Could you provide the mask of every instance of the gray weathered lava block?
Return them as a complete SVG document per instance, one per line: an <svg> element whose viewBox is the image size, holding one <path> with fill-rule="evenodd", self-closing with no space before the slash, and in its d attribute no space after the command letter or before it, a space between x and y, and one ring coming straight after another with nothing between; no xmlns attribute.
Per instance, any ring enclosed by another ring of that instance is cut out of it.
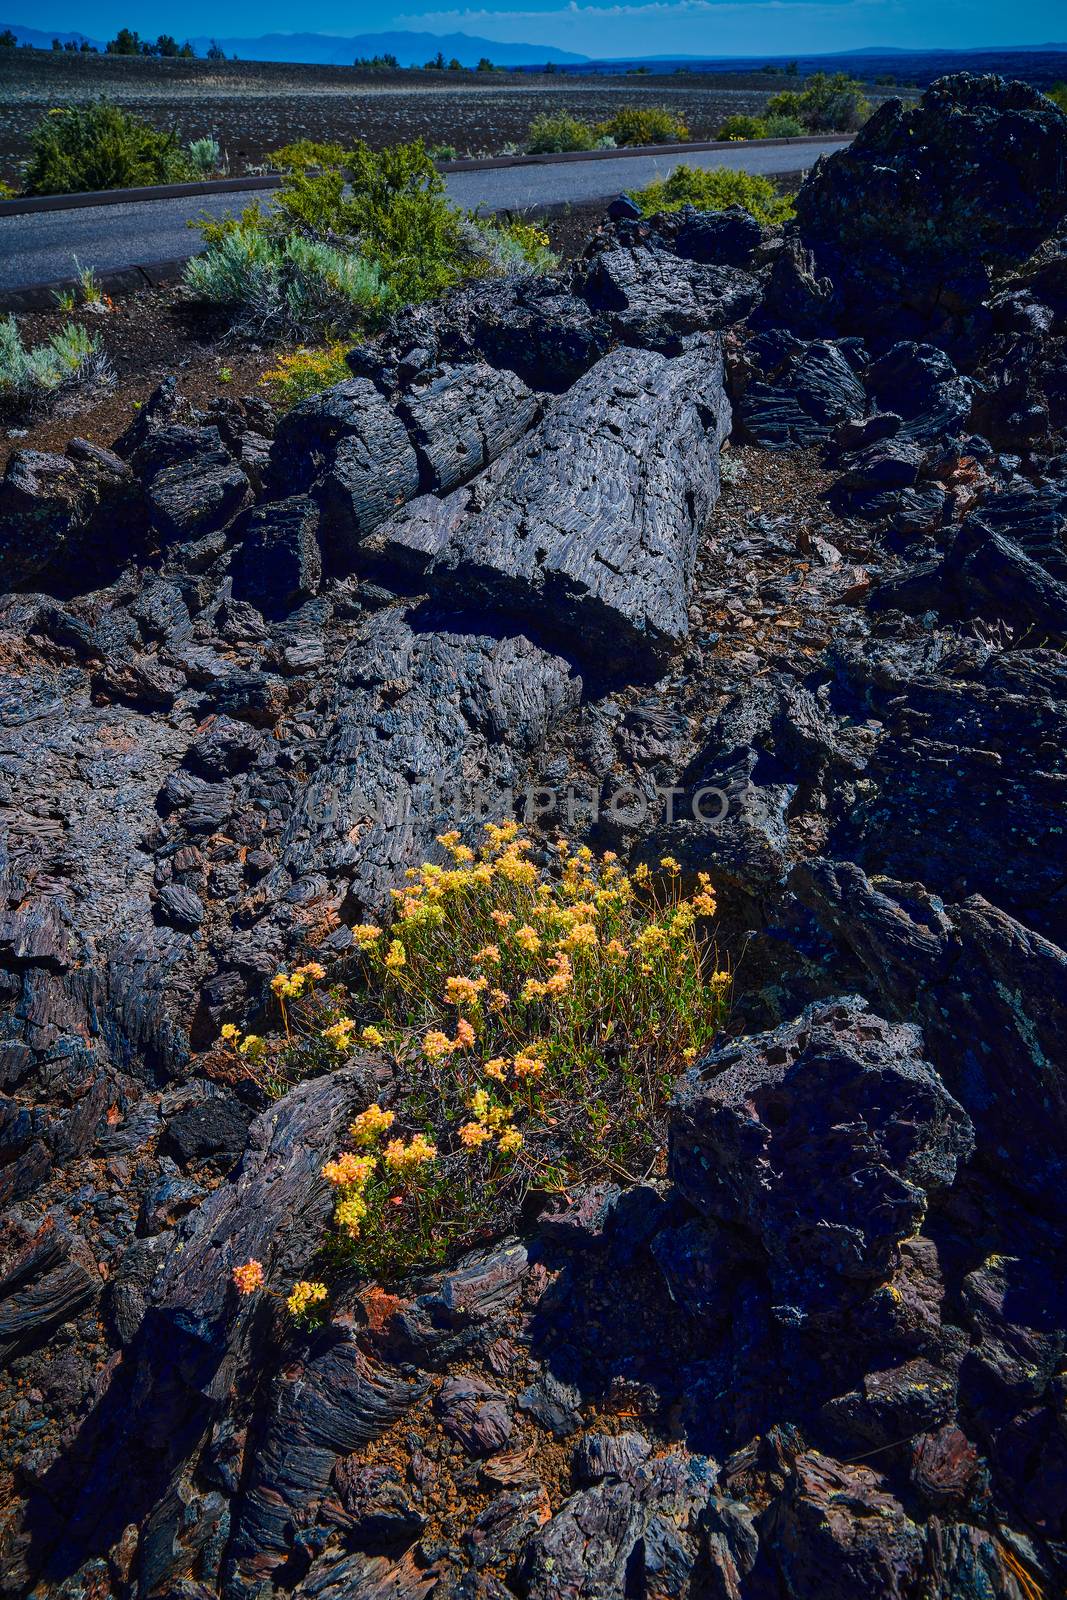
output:
<svg viewBox="0 0 1067 1600"><path fill-rule="evenodd" d="M690 591L698 540L719 495L719 446L729 426L730 409L724 393L721 349L718 340L701 338L677 358L630 348L618 348L578 381L536 430L503 455L475 486L471 514L457 526L432 575L437 586L465 603L476 602L517 617L529 617L575 650L595 652L603 668L626 664L652 672L687 635Z"/></svg>

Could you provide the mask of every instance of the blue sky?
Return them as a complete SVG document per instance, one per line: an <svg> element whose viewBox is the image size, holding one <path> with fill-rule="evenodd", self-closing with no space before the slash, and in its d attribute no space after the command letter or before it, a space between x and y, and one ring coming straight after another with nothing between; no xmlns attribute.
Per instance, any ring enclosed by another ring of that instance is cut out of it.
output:
<svg viewBox="0 0 1067 1600"><path fill-rule="evenodd" d="M904 47L1033 44L1067 38L1066 0L1027 0L1008 8L997 0L569 0L516 0L514 6L491 0L469 8L419 9L420 0L367 1L305 0L296 14L289 0L187 0L171 5L162 0L57 0L41 7L42 27L78 28L95 36L107 36L124 22L152 35L164 29L178 33L236 36L299 30L349 35L398 27L438 32L462 31L498 40L551 44L597 57L636 54L774 54L888 46Z"/></svg>

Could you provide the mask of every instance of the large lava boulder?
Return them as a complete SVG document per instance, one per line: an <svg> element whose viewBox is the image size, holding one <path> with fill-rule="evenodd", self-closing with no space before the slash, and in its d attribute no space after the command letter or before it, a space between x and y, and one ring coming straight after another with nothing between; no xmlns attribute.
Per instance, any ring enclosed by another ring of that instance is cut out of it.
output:
<svg viewBox="0 0 1067 1600"><path fill-rule="evenodd" d="M1053 102L1025 83L963 73L939 79L913 107L894 99L881 106L849 147L821 160L797 197L797 219L804 244L813 250L819 267L843 289L853 311L871 319L893 304L928 312L934 299L953 310L981 299L985 266L1006 267L1024 262L1067 215L1067 119Z"/></svg>

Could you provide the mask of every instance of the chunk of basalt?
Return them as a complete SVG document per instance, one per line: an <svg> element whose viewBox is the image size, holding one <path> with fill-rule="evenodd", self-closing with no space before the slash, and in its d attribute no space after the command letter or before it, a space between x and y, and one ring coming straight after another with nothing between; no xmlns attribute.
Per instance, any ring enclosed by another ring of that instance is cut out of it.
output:
<svg viewBox="0 0 1067 1600"><path fill-rule="evenodd" d="M142 468L149 519L158 536L165 542L188 541L226 525L252 496L249 479L227 450L216 427L184 428L173 427L156 436Z"/></svg>
<svg viewBox="0 0 1067 1600"><path fill-rule="evenodd" d="M863 1465L845 1465L813 1450L797 1456L787 1489L772 1503L762 1523L762 1544L771 1557L788 1600L808 1600L812 1595L849 1597L867 1594L890 1600L911 1600L921 1573L924 1554L924 1534L887 1489L883 1477Z"/></svg>
<svg viewBox="0 0 1067 1600"><path fill-rule="evenodd" d="M458 1357L484 1350L502 1331L501 1325L522 1291L531 1265L525 1247L517 1241L507 1241L494 1248L472 1252L453 1267L421 1282L412 1299L383 1295L375 1286L360 1297L368 1324L367 1338L375 1352L396 1363L412 1362L428 1370L444 1370Z"/></svg>
<svg viewBox="0 0 1067 1600"><path fill-rule="evenodd" d="M344 1528L347 1538L363 1550L374 1553L399 1552L409 1547L423 1532L428 1518L412 1500L395 1469L386 1466L368 1465L361 1449L337 1460L333 1470L334 1495L326 1497L320 1508L320 1518Z"/></svg>
<svg viewBox="0 0 1067 1600"><path fill-rule="evenodd" d="M622 1475L648 1459L652 1452L651 1443L640 1434L633 1432L624 1432L616 1435L592 1434L585 1436L576 1447L572 1459L572 1474L578 1487L587 1487L609 1477Z"/></svg>
<svg viewBox="0 0 1067 1600"><path fill-rule="evenodd" d="M655 674L688 632L688 606L698 542L719 494L719 446L730 422L718 343L701 340L677 359L619 348L579 381L533 433L498 460L476 484L470 514L459 523L430 577L437 590L460 605L492 609L512 619L527 619L581 656L592 655L601 671L624 670Z"/></svg>
<svg viewBox="0 0 1067 1600"><path fill-rule="evenodd" d="M552 1512L547 1491L542 1485L530 1485L507 1490L495 1497L478 1516L463 1540L476 1570L506 1563L520 1551L530 1537L548 1522Z"/></svg>
<svg viewBox="0 0 1067 1600"><path fill-rule="evenodd" d="M866 374L866 386L882 412L894 412L902 418L901 433L925 444L953 440L965 428L972 408L975 386L972 380L960 375L947 355L935 346L906 341L893 347L872 363Z"/></svg>
<svg viewBox="0 0 1067 1600"><path fill-rule="evenodd" d="M444 496L475 475L520 438L535 421L541 408L535 396L513 372L495 370L483 362L451 368L405 391L397 403L397 414L407 429L419 463L421 488Z"/></svg>
<svg viewBox="0 0 1067 1600"><path fill-rule="evenodd" d="M822 1418L832 1435L849 1450L861 1450L864 1445L887 1450L925 1430L936 1429L954 1417L957 1403L957 1385L953 1374L920 1357L896 1367L867 1374L859 1388L827 1402L822 1409Z"/></svg>
<svg viewBox="0 0 1067 1600"><path fill-rule="evenodd" d="M908 311L917 327L940 308L947 309L945 284L955 275L969 284L958 297L960 312L983 297L983 274L973 272L972 264L992 263L1000 267L1023 262L1067 215L1067 118L1048 99L1024 83L961 73L939 79L914 106L893 99L881 105L849 146L821 159L796 198L799 236L849 299L851 318L887 333L886 312Z"/></svg>
<svg viewBox="0 0 1067 1600"><path fill-rule="evenodd" d="M473 1376L447 1379L439 1391L435 1403L444 1431L459 1442L469 1454L476 1457L492 1455L506 1446L511 1436L512 1428L511 1406L505 1394Z"/></svg>
<svg viewBox="0 0 1067 1600"><path fill-rule="evenodd" d="M335 906L381 908L407 869L428 858L436 835L466 816L480 793L496 794L524 779L527 759L541 748L551 728L577 704L582 684L565 661L538 648L525 637L418 631L395 610L378 613L360 630L337 670L337 687L324 732L323 754L283 832L280 865L266 881L280 896L307 873L327 872Z"/></svg>
<svg viewBox="0 0 1067 1600"><path fill-rule="evenodd" d="M962 1522L952 1522L934 1517L927 1526L927 1561L924 1573L924 1592L932 1600L955 1600L961 1596L981 1596L983 1600L1023 1600L1046 1593L1051 1574L1027 1540L1029 1560L1016 1553L1022 1541L1016 1536L1009 1541L1003 1536L1011 1531L1001 1527L999 1536L985 1528Z"/></svg>
<svg viewBox="0 0 1067 1600"><path fill-rule="evenodd" d="M200 1102L177 1112L166 1123L164 1144L184 1166L207 1161L224 1169L232 1165L243 1152L248 1135L249 1115L241 1103L227 1091L216 1091Z"/></svg>
<svg viewBox="0 0 1067 1600"><path fill-rule="evenodd" d="M257 729L227 716L210 716L197 732L186 755L186 764L199 776L210 782L218 782L242 772L252 765L263 750L265 742L263 734Z"/></svg>
<svg viewBox="0 0 1067 1600"><path fill-rule="evenodd" d="M461 488L443 498L430 494L419 496L361 541L359 552L359 567L361 571L416 591L422 586L433 563L446 549L450 539L469 509L470 490Z"/></svg>
<svg viewBox="0 0 1067 1600"><path fill-rule="evenodd" d="M94 1271L85 1248L75 1249L71 1234L49 1218L20 1254L9 1265L0 1283L0 1368L19 1355L44 1344L60 1325L77 1318L95 1304L104 1285L99 1270Z"/></svg>
<svg viewBox="0 0 1067 1600"><path fill-rule="evenodd" d="M682 219L674 239L674 248L681 257L701 263L734 267L747 266L765 241L764 230L749 211L737 204L720 210L707 212L688 207L683 208Z"/></svg>
<svg viewBox="0 0 1067 1600"><path fill-rule="evenodd" d="M268 1405L267 1429L255 1454L234 1523L230 1553L238 1580L250 1586L269 1578L293 1553L294 1535L312 1502L323 1497L337 1460L366 1445L405 1414L426 1391L425 1381L408 1379L374 1360L362 1347L351 1329L340 1323L329 1330L329 1347L289 1366L277 1377Z"/></svg>
<svg viewBox="0 0 1067 1600"><path fill-rule="evenodd" d="M981 1468L978 1452L961 1428L954 1423L947 1423L934 1432L921 1435L912 1442L910 1475L913 1486L927 1504L935 1508L944 1508L965 1504L974 1493Z"/></svg>
<svg viewBox="0 0 1067 1600"><path fill-rule="evenodd" d="M287 1291L294 1281L307 1275L332 1210L331 1194L321 1175L323 1150L335 1147L355 1114L368 1103L370 1060L358 1060L325 1077L301 1083L251 1123L244 1158L232 1177L214 1189L182 1229L181 1248L169 1251L160 1270L142 1287L143 1311L123 1363L120 1388L111 1394L92 1441L71 1465L66 1480L67 1534L73 1547L90 1540L109 1547L129 1522L141 1522L165 1495L172 1474L196 1460L237 1389L260 1382L272 1302L267 1295L238 1297L232 1281L232 1267L253 1259L262 1262L269 1287ZM310 1452L318 1485L326 1452L324 1488L334 1459L367 1440L368 1417L378 1404L392 1406L393 1379L378 1383L344 1328L321 1367L308 1375L305 1413L299 1410L300 1395L290 1396L300 1416L308 1416L304 1449ZM342 1407L364 1397L371 1410L336 1423L314 1420L317 1405L329 1409L334 1383L350 1397ZM121 1475L130 1491L121 1502L100 1500L98 1485ZM281 1377L275 1394L281 1407L293 1381ZM263 1475L275 1458L264 1456Z"/></svg>
<svg viewBox="0 0 1067 1600"><path fill-rule="evenodd" d="M322 558L317 535L319 514L317 504L310 496L297 496L253 509L233 534L238 543L231 565L234 598L252 605L267 619L278 620L318 593L322 576Z"/></svg>
<svg viewBox="0 0 1067 1600"><path fill-rule="evenodd" d="M859 961L879 1002L918 1017L931 1059L975 1123L979 1160L995 1169L1007 1183L1056 1216L1067 1172L1067 1079L1060 1065L1067 1020L1067 953L976 895L951 906L918 885L882 879L873 884L855 864L816 860L793 869L789 886L816 914L825 930Z"/></svg>
<svg viewBox="0 0 1067 1600"><path fill-rule="evenodd" d="M74 440L63 455L35 450L14 451L0 480L0 588L21 588L33 583L56 584L65 591L83 579L96 581L121 552L128 555L143 536L144 515L138 486L129 467L116 456L84 441Z"/></svg>
<svg viewBox="0 0 1067 1600"><path fill-rule="evenodd" d="M757 337L745 350L744 361L757 374L746 385L737 406L737 421L742 438L766 448L786 450L821 443L843 422L864 417L868 406L866 393L849 355L839 346L828 342L803 343L779 332Z"/></svg>
<svg viewBox="0 0 1067 1600"><path fill-rule="evenodd" d="M685 1196L705 1214L751 1232L768 1252L773 1293L806 1314L836 1311L895 1264L899 1242L915 1232L925 1212L928 1193L947 1189L974 1146L970 1120L924 1057L919 1029L882 1021L859 998L811 1005L797 1020L768 1033L716 1049L683 1078L670 1117L670 1172Z"/></svg>
<svg viewBox="0 0 1067 1600"><path fill-rule="evenodd" d="M745 318L759 302L762 289L757 278L737 268L704 264L644 245L608 251L594 257L580 291L594 311L606 315L619 338L655 349L677 349L677 340L686 335L722 329Z"/></svg>
<svg viewBox="0 0 1067 1600"><path fill-rule="evenodd" d="M515 1585L525 1600L600 1600L601 1596L625 1594L636 1571L641 1573L642 1593L649 1600L687 1597L696 1600L706 1575L707 1540L704 1529L706 1512L714 1497L717 1469L711 1458L676 1449L662 1457L569 1496L554 1516L527 1541L516 1565Z"/></svg>
<svg viewBox="0 0 1067 1600"><path fill-rule="evenodd" d="M961 1384L968 1397L982 1405L986 1415L1042 1399L1061 1364L1067 1345L1067 1295L1042 1261L995 1255L964 1279L962 1291L964 1314L974 1341L961 1372Z"/></svg>

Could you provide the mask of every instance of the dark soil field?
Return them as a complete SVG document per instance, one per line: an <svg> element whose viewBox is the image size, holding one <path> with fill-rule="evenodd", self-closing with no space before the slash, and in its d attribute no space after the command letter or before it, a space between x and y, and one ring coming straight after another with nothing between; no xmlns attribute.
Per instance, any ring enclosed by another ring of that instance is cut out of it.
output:
<svg viewBox="0 0 1067 1600"><path fill-rule="evenodd" d="M20 50L0 53L0 175L12 182L29 151L29 131L51 107L83 102L104 94L162 128L174 128L184 141L211 133L222 143L232 172L241 174L261 164L268 150L300 137L351 143L361 138L378 147L413 138L454 146L460 155L498 155L510 147L523 148L530 121L541 112L563 109L590 120L604 119L628 103L663 105L684 117L695 140L713 138L726 115L760 112L769 96L784 86L781 78L729 75L581 79L557 75L495 74L487 81L472 74L427 73L372 76L352 69L272 63L223 63L60 55Z"/></svg>

